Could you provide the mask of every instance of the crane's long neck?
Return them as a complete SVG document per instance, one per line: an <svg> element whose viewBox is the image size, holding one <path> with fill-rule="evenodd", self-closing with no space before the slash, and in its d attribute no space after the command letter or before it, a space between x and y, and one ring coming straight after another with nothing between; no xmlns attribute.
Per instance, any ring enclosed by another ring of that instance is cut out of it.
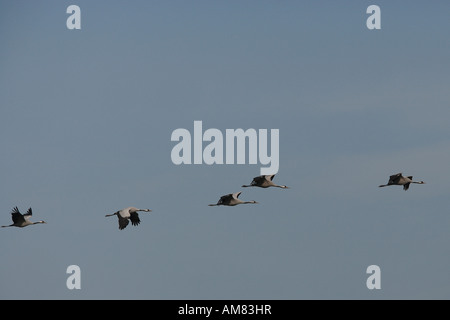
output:
<svg viewBox="0 0 450 320"><path fill-rule="evenodd" d="M243 204L256 204L257 202L253 200L251 201L246 201L240 202Z"/></svg>

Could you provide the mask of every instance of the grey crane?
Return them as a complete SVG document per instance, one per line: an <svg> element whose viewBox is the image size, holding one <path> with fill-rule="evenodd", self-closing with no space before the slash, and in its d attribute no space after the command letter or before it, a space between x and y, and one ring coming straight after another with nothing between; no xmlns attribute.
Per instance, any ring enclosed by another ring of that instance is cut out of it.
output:
<svg viewBox="0 0 450 320"><path fill-rule="evenodd" d="M235 192L237 193L232 193L222 196L217 203L218 204L209 204L209 206L218 206L222 205L227 206L235 206L239 204L254 204L259 203L253 200L251 201L243 201L238 198L240 196L241 192Z"/></svg>
<svg viewBox="0 0 450 320"><path fill-rule="evenodd" d="M263 175L253 178L253 180L250 185L242 185L242 187L259 187L264 188L273 187L277 187L287 189L288 187L284 185L278 185L273 182L273 177L274 179L275 174L271 175Z"/></svg>
<svg viewBox="0 0 450 320"><path fill-rule="evenodd" d="M127 207L112 214L108 214L104 216L107 217L117 215L118 219L119 227L120 231L127 227L129 223L130 220L132 224L132 225L136 226L141 223L139 217L138 213L139 211L146 212L150 212L153 210L147 209L139 209L135 207Z"/></svg>
<svg viewBox="0 0 450 320"><path fill-rule="evenodd" d="M21 214L17 206L12 209L11 215L12 215L13 224L1 227L18 227L22 228L30 225L47 223L46 222L42 220L34 222L32 222L28 219L30 219L32 215L32 210L30 207L25 214Z"/></svg>
<svg viewBox="0 0 450 320"><path fill-rule="evenodd" d="M398 174L391 175L387 184L383 185L379 185L379 187L384 187L394 185L401 185L405 191L408 190L411 183L420 184L425 184L425 182L423 181L413 181L413 176L409 176L405 177L400 173L396 173Z"/></svg>

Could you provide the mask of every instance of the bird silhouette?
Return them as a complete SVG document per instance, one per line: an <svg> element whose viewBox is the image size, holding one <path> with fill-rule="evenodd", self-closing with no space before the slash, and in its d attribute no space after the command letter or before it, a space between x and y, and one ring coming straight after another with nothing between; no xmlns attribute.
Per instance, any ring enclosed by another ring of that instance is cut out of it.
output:
<svg viewBox="0 0 450 320"><path fill-rule="evenodd" d="M273 182L273 177L274 179L275 174L271 175L264 175L258 176L254 178L250 185L242 185L242 187L262 187L260 188L276 187L285 189L289 188L287 186L283 185L278 185Z"/></svg>
<svg viewBox="0 0 450 320"><path fill-rule="evenodd" d="M1 227L18 227L22 228L31 225L38 224L42 224L46 223L46 222L42 220L34 222L31 222L30 219L32 215L32 210L30 207L25 214L21 214L17 206L12 209L11 215L12 215L13 224Z"/></svg>
<svg viewBox="0 0 450 320"><path fill-rule="evenodd" d="M235 192L237 193L232 193L222 196L216 204L209 204L209 206L218 206L222 205L227 206L235 206L239 204L254 204L259 203L253 200L251 201L243 201L238 198L240 196L241 192Z"/></svg>
<svg viewBox="0 0 450 320"><path fill-rule="evenodd" d="M146 212L151 212L151 210L149 209L140 209L133 207L127 207L112 214L108 214L104 216L107 217L117 215L118 219L119 227L120 231L127 227L129 223L130 220L132 224L134 226L135 226L139 225L141 221L140 221L138 213L139 211Z"/></svg>
<svg viewBox="0 0 450 320"><path fill-rule="evenodd" d="M425 184L425 182L423 181L413 181L413 176L409 176L405 177L400 173L396 173L398 174L391 175L387 184L381 185L378 186L380 187L384 187L394 185L401 185L405 191L408 190L411 183L420 184Z"/></svg>

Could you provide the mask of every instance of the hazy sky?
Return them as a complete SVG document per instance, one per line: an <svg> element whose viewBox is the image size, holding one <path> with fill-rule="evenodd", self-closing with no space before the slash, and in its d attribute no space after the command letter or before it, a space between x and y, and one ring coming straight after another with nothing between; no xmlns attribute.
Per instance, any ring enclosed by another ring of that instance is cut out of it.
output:
<svg viewBox="0 0 450 320"><path fill-rule="evenodd" d="M33 207L33 221L45 220L48 224L0 229L0 299L450 299L450 186L450 37L450 1L378 1L27 1L2 0L0 4L0 225L12 224L10 210L17 205L22 212ZM171 133L179 127L193 132L194 120L201 120L205 129L280 129L280 169L273 182L288 185L290 189L240 188L259 174L261 165L173 165ZM140 213L141 224L118 231L117 218L104 216L128 206L153 209L152 213ZM427 183L413 186L406 192L400 187L377 188L398 171ZM207 207L225 194L242 191L242 200L257 200L259 204L230 207ZM381 31L366 28L367 7L373 3L381 7ZM68 30L66 8L74 3L81 8L81 30ZM381 290L368 290L366 268L375 264L381 268ZM69 290L66 285L68 265L81 267L81 290Z"/></svg>

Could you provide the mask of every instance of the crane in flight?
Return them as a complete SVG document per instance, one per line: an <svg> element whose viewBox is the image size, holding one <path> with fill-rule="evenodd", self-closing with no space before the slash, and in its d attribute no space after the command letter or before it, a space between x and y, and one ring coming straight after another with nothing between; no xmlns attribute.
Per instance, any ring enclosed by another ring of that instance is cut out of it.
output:
<svg viewBox="0 0 450 320"><path fill-rule="evenodd" d="M136 226L140 224L140 221L138 213L139 211L146 212L150 212L153 210L147 209L140 209L133 207L127 207L112 214L108 214L104 216L107 217L117 215L118 219L119 227L120 231L127 227L129 223L130 220L132 224L132 225Z"/></svg>
<svg viewBox="0 0 450 320"><path fill-rule="evenodd" d="M221 197L217 203L218 204L209 204L209 206L218 206L222 205L227 206L235 206L239 204L254 204L259 203L253 200L251 201L243 201L238 198L241 193L242 192L238 192L236 193L228 194Z"/></svg>
<svg viewBox="0 0 450 320"><path fill-rule="evenodd" d="M411 183L420 184L425 184L425 182L423 181L413 181L413 176L409 176L405 177L400 173L396 173L398 174L391 175L387 184L381 185L378 186L380 187L384 187L394 185L401 185L405 191L408 190Z"/></svg>
<svg viewBox="0 0 450 320"><path fill-rule="evenodd" d="M273 182L273 177L274 179L275 174L271 175L263 175L253 178L253 180L250 185L242 185L242 187L259 187L264 188L273 187L277 187L285 189L289 188L288 187L284 185L278 185Z"/></svg>
<svg viewBox="0 0 450 320"><path fill-rule="evenodd" d="M42 220L34 222L31 222L30 219L32 215L32 210L30 207L25 214L21 214L17 206L12 209L11 215L12 215L13 224L4 226L1 227L18 227L22 228L31 225L38 224L42 224L46 223L46 222Z"/></svg>

